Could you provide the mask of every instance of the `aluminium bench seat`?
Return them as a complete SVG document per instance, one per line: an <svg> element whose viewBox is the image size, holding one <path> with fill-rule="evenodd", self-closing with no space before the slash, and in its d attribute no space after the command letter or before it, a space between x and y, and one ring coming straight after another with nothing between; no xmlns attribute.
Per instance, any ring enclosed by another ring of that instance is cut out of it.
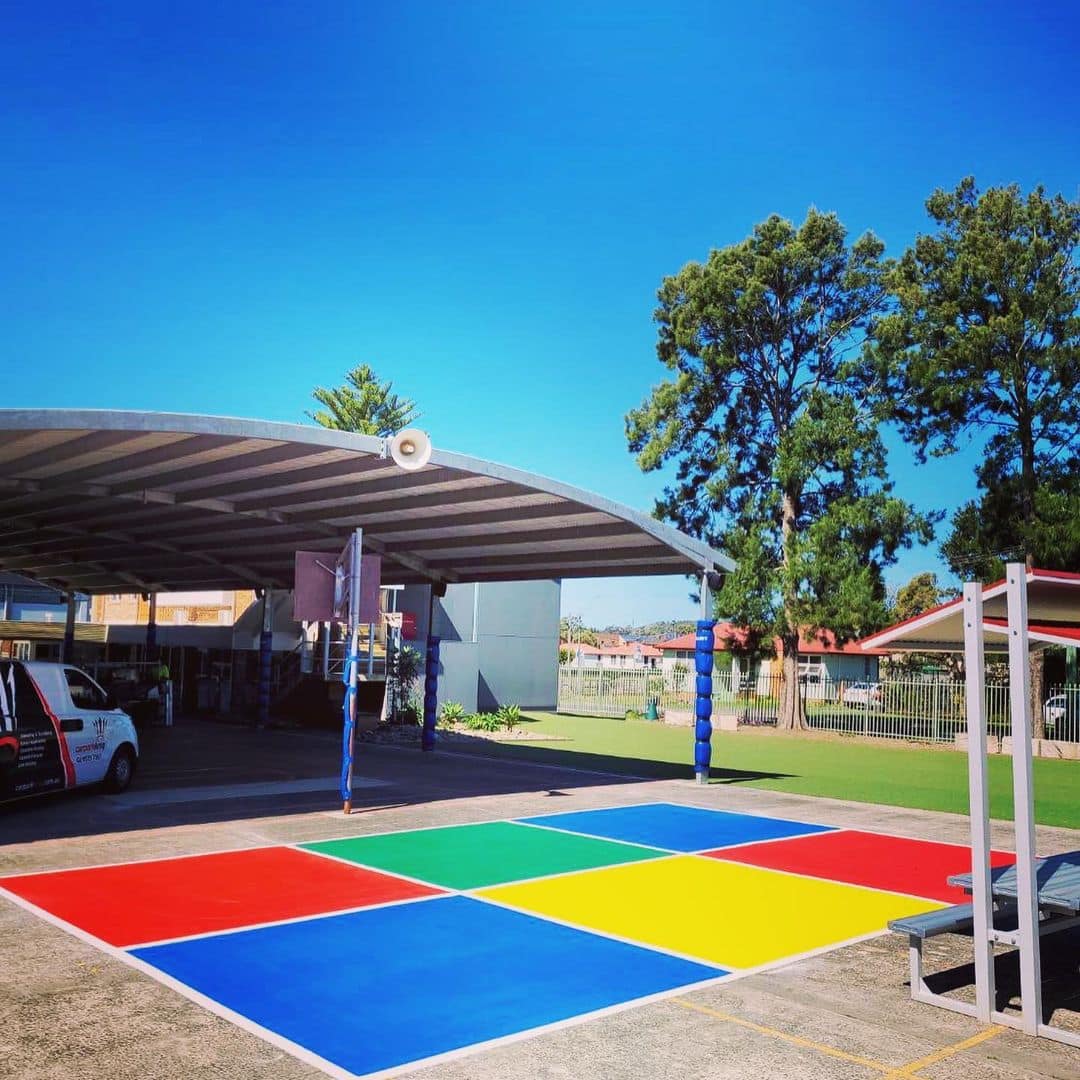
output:
<svg viewBox="0 0 1080 1080"><path fill-rule="evenodd" d="M974 910L971 902L937 909L922 914L891 920L888 925L893 932L906 935L909 942L910 976L911 995L914 1000L937 1005L970 1015L975 1015L975 1006L934 992L925 983L923 945L926 940L947 934L971 937L974 933ZM1012 903L999 903L994 912L994 929L1006 935L1017 926L1016 909Z"/></svg>
<svg viewBox="0 0 1080 1080"><path fill-rule="evenodd" d="M931 911L923 914L891 920L888 925L889 930L923 940L946 933L965 934L972 934L974 917L972 904L968 903Z"/></svg>

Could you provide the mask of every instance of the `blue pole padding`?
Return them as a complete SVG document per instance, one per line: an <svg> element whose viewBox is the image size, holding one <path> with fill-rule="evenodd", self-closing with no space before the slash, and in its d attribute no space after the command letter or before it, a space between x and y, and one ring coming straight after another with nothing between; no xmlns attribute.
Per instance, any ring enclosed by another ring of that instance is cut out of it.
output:
<svg viewBox="0 0 1080 1080"><path fill-rule="evenodd" d="M260 632L259 653L259 664L257 710L257 718L259 726L265 726L269 720L271 692L273 631L264 630Z"/></svg>
<svg viewBox="0 0 1080 1080"><path fill-rule="evenodd" d="M421 747L423 751L435 750L436 740L437 696L440 655L440 638L429 635L426 652L423 712L423 726L421 738Z"/></svg>
<svg viewBox="0 0 1080 1080"><path fill-rule="evenodd" d="M712 681L715 621L710 620L698 620L695 647L696 690L694 767L697 780L702 783L708 783L711 757L711 745Z"/></svg>
<svg viewBox="0 0 1080 1080"><path fill-rule="evenodd" d="M346 688L343 703L343 734L340 791L342 801L346 803L352 802L353 733L357 687L352 682L351 675L352 665L360 663L358 654L350 652L344 665L343 680Z"/></svg>

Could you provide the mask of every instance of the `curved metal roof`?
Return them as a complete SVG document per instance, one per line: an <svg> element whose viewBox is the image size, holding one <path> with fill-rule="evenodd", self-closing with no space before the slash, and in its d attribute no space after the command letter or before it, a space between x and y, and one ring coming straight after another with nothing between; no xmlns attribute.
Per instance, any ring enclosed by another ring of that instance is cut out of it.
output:
<svg viewBox="0 0 1080 1080"><path fill-rule="evenodd" d="M383 439L306 426L209 416L88 410L0 410L0 566L62 588L96 593L269 586L291 588L296 549L339 552L353 528L364 527L364 551L383 555L383 579L402 583L476 581L685 573L733 566L725 555L647 516L596 495L520 470L436 448L424 469L406 473L385 456Z"/></svg>

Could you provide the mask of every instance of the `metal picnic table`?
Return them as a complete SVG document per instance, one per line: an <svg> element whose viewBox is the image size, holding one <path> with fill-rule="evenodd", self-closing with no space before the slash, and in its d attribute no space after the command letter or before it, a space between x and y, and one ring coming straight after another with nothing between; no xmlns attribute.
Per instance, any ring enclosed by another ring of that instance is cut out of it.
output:
<svg viewBox="0 0 1080 1080"><path fill-rule="evenodd" d="M1047 916L1080 914L1080 851L1073 851L1036 860L1035 867L1038 907ZM1016 866L1012 865L991 870L991 892L994 900L1017 902L1019 894ZM948 883L971 893L973 889L971 873L949 876Z"/></svg>
<svg viewBox="0 0 1080 1080"><path fill-rule="evenodd" d="M1038 921L1035 939L1072 928L1080 924L1080 850L1033 860L1035 903ZM1022 900L1024 887L1018 878L1017 864L991 870L989 877L990 896L999 909L1017 909ZM1080 1034L1043 1022L1041 996L1041 970L1039 970L1035 996L1038 1005L1035 1033L1074 1046L1080 1046ZM994 929L992 922L987 932L987 941L1023 949L1026 943L1019 926L1015 931ZM948 883L974 894L973 873L949 876ZM993 1009L990 1019L1013 1026L1022 1026L1013 1018ZM992 989L993 977L991 965L987 982ZM934 1003L952 1007L939 997Z"/></svg>

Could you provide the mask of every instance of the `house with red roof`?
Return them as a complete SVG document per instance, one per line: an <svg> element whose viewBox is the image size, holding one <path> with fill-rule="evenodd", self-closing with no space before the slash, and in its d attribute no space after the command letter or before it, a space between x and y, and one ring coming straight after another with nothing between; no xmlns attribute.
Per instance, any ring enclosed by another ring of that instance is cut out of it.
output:
<svg viewBox="0 0 1080 1080"><path fill-rule="evenodd" d="M621 644L598 645L594 646L577 643L560 642L560 654L567 658L565 662L578 667L598 667L608 669L648 670L660 668L663 655L659 647L643 643L622 641Z"/></svg>
<svg viewBox="0 0 1080 1080"><path fill-rule="evenodd" d="M813 687L842 682L879 681L879 658L890 655L888 649L864 649L856 642L838 643L835 635L829 631L801 634L798 648L800 681L806 688L808 696L813 696ZM714 629L715 666L718 671L730 671L740 685L757 685L760 692L768 692L769 681L779 677L782 648L778 638L773 644L773 656L752 657L751 631L728 622L718 622ZM664 672L676 671L680 666L693 672L695 648L695 634L687 634L659 643Z"/></svg>

